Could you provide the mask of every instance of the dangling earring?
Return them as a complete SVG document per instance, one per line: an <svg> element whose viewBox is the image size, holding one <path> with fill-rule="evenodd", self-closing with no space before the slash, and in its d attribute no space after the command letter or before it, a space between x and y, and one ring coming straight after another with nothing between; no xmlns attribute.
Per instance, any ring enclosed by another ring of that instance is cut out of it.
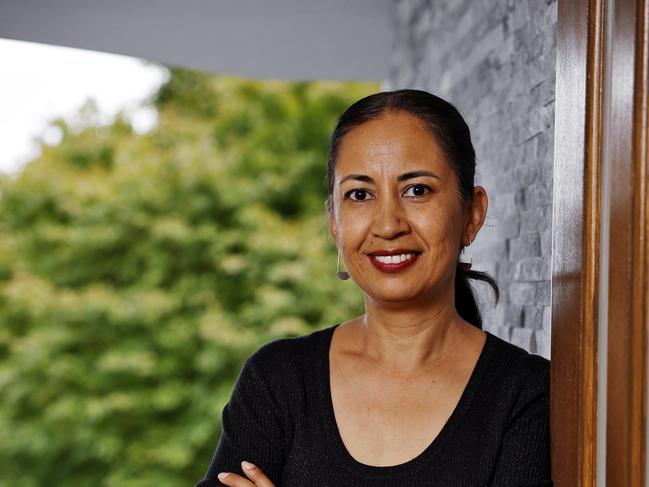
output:
<svg viewBox="0 0 649 487"><path fill-rule="evenodd" d="M342 280L347 280L350 278L350 274L346 271L340 271L340 258L341 254L339 249L338 253L337 272L337 274L338 278Z"/></svg>
<svg viewBox="0 0 649 487"><path fill-rule="evenodd" d="M461 255L464 255L465 261L458 261L458 266L462 271L466 272L470 270L472 266L472 256L470 248L472 241L470 241L468 245L462 248Z"/></svg>

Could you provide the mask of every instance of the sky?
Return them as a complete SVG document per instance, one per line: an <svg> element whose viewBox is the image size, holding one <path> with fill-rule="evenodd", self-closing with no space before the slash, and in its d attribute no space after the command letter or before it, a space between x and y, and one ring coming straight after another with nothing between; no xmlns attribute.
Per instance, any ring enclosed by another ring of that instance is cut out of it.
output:
<svg viewBox="0 0 649 487"><path fill-rule="evenodd" d="M73 125L79 108L90 98L98 105L101 123L110 123L118 112L124 110L136 131L145 132L155 126L157 119L156 111L145 102L168 77L168 72L164 67L132 57L19 41L0 39L0 173L16 174L24 164L38 155L38 148L33 139L40 137L47 143L54 144L60 140L60 130L48 126L51 120L62 117Z"/></svg>

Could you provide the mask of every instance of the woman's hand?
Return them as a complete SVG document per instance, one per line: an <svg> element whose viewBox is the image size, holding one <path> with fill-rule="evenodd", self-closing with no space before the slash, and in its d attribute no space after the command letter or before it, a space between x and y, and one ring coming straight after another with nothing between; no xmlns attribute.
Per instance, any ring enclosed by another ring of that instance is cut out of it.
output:
<svg viewBox="0 0 649 487"><path fill-rule="evenodd" d="M236 474L229 472L222 472L218 474L219 481L225 485L233 487L275 487L273 483L268 478L260 469L251 463L244 461L242 463L242 470L248 478L248 480Z"/></svg>

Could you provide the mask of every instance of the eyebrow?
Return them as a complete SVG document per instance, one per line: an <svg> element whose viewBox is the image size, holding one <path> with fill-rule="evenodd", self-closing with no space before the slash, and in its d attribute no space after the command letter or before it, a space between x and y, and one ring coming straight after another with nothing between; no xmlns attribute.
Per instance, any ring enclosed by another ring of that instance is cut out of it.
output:
<svg viewBox="0 0 649 487"><path fill-rule="evenodd" d="M425 176L429 176L438 179L440 179L434 172L425 170L414 171L405 173L398 176L397 179L399 182L410 179ZM366 175L356 174L350 174L341 179L340 184L346 181L351 179L370 183L374 183L374 180L370 177Z"/></svg>

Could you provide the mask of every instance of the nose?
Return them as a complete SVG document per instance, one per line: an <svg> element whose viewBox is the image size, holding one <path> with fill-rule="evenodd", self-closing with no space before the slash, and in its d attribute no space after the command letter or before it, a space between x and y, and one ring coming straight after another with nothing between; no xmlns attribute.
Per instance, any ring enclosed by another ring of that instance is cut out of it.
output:
<svg viewBox="0 0 649 487"><path fill-rule="evenodd" d="M405 210L401 200L398 196L391 196L380 197L380 204L378 205L373 224L373 234L378 237L385 239L393 239L409 232L410 228Z"/></svg>

